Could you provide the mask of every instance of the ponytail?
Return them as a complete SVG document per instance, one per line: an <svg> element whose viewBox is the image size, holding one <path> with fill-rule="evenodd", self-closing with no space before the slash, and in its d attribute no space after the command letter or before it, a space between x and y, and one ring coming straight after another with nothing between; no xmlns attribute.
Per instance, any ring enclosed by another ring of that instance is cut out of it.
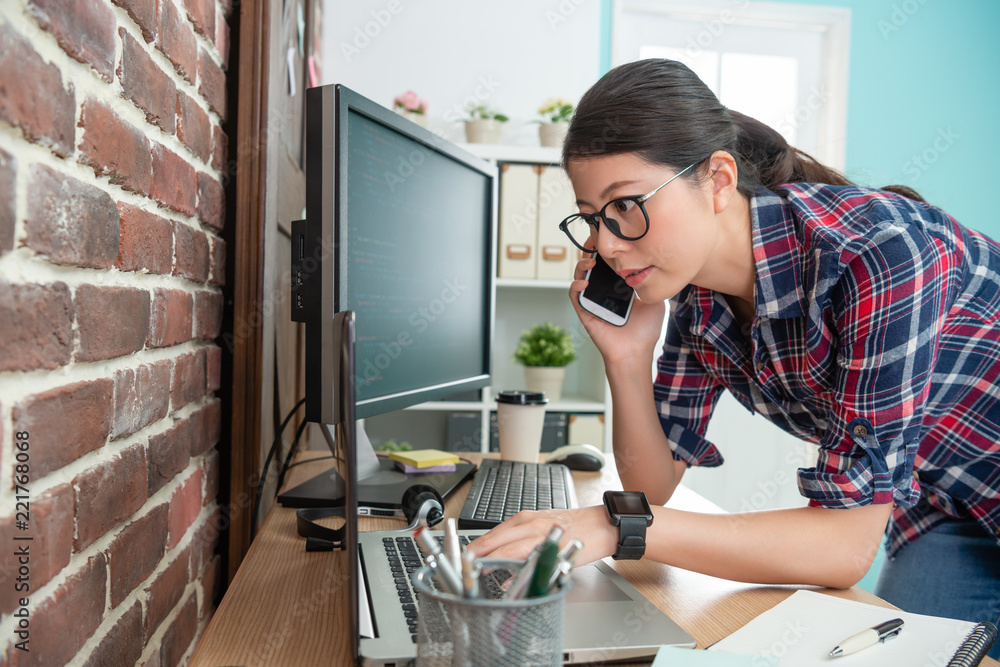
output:
<svg viewBox="0 0 1000 667"><path fill-rule="evenodd" d="M772 190L786 183L812 182L833 185L855 185L840 172L822 164L806 153L792 146L774 129L755 119L724 107L693 71L680 62L664 59L646 59L625 64L611 70L587 91L577 107L563 146L563 162L619 153L633 153L645 161L681 170L689 164L702 162L718 149L729 152L736 159L739 192L749 198L759 184ZM920 195L907 186L887 186L882 189L920 201ZM683 178L706 177L703 165L696 173Z"/></svg>
<svg viewBox="0 0 1000 667"><path fill-rule="evenodd" d="M756 181L770 190L786 183L813 182L834 185L854 185L843 174L816 161L812 156L790 145L782 135L769 126L753 118L732 110L726 110L739 129L736 147L743 167L756 171Z"/></svg>

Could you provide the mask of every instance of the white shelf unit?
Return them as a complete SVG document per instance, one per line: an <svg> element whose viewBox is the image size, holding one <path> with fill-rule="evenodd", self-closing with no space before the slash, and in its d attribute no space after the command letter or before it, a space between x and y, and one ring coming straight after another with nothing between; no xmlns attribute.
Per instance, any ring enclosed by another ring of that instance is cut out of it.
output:
<svg viewBox="0 0 1000 667"><path fill-rule="evenodd" d="M478 435L474 437L483 453L489 450L490 413L495 409L495 396L498 391L524 388L524 368L512 359L521 332L540 322L550 321L570 331L578 348L578 359L568 366L562 399L548 403L547 411L604 416L602 448L611 451L611 399L601 356L579 321L568 297L570 280L551 280L498 278L496 284L496 312L493 342L493 380L490 387L481 391L479 399L428 402L388 415L366 420L366 428L376 447L386 439L407 440L416 447L442 447L417 437L417 432L434 433L432 437L444 442L441 413L463 413L478 416ZM559 165L560 151L555 148L476 144L463 144L463 148L482 158L499 163ZM409 430L413 437L402 435Z"/></svg>

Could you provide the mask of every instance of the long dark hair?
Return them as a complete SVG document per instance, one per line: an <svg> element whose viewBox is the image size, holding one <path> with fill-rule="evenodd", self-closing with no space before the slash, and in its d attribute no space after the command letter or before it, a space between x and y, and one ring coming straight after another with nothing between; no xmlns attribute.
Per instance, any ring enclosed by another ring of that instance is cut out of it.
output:
<svg viewBox="0 0 1000 667"><path fill-rule="evenodd" d="M629 63L612 69L587 91L577 106L563 147L562 162L620 153L633 153L648 162L680 170L693 163L700 163L717 150L728 151L736 159L739 191L749 198L758 185L773 189L783 183L812 182L834 185L854 185L843 174L822 164L806 153L790 145L776 130L746 115L726 108L692 70L680 62L664 59L647 59ZM922 201L918 194L905 186L888 186L884 188ZM707 175L703 169L691 178Z"/></svg>

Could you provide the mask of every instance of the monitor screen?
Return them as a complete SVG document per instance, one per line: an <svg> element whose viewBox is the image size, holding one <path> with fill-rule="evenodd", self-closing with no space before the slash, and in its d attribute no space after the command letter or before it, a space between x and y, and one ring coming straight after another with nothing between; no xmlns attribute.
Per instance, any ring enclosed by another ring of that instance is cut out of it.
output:
<svg viewBox="0 0 1000 667"><path fill-rule="evenodd" d="M356 363L358 408L364 414L366 405L404 397L411 393L423 394L429 387L440 387L444 396L450 384L489 374L489 277L484 274L484 254L491 246L491 177L419 142L406 133L380 123L353 109L348 109L346 166L347 214L339 220L337 311L354 310L357 320Z"/></svg>
<svg viewBox="0 0 1000 667"><path fill-rule="evenodd" d="M307 227L330 252L319 253L320 267L306 297L305 309L319 311L307 321L307 414L315 381L310 383L309 338L319 341L334 312L354 311L356 319L356 379L357 415L360 419L489 385L494 305L497 168L345 87L332 84L307 91ZM317 350L312 361L320 360L318 368L327 368L325 350ZM324 390L319 400L330 406L332 397Z"/></svg>

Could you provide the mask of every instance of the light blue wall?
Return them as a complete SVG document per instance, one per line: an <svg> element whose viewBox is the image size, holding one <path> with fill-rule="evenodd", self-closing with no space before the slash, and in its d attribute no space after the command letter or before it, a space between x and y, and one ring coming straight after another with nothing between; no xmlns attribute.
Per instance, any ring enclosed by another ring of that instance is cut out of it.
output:
<svg viewBox="0 0 1000 667"><path fill-rule="evenodd" d="M830 0L825 2L801 0L797 4L849 7L852 11L848 121L847 176L859 183L876 187L892 183L908 185L966 225L1000 241L1000 215L995 198L1000 189L997 173L1000 160L1000 2L993 0ZM601 54L610 53L610 11L606 11ZM601 61L606 70L610 56Z"/></svg>

